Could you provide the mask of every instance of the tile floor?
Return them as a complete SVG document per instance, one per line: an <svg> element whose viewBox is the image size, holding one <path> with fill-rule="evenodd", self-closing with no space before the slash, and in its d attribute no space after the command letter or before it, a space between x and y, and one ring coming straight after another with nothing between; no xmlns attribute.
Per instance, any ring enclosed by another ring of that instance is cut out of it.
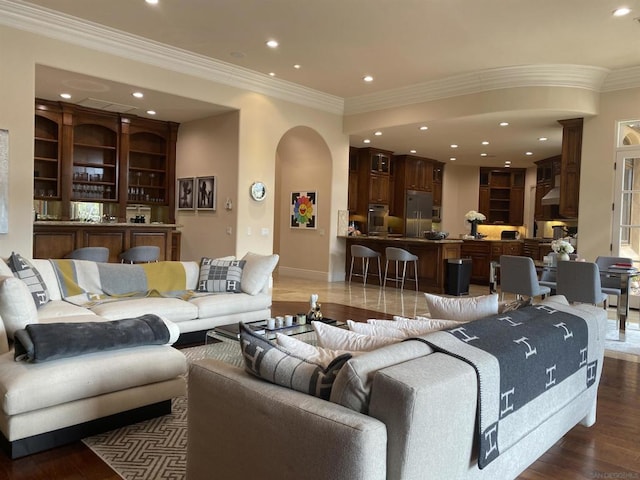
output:
<svg viewBox="0 0 640 480"><path fill-rule="evenodd" d="M409 317L428 314L423 292L417 292L410 287L402 290L391 287L382 288L376 283L364 285L360 283L336 282L326 282L283 276L275 274L273 286L273 299L280 301L308 301L311 293L317 293L319 297L319 302L335 303L363 308L368 310ZM640 312L636 310L630 310L628 330L640 328ZM640 362L640 356L607 350L607 356L614 357L636 362ZM470 295L484 295L489 293L488 286L470 285ZM608 316L611 320L616 318L616 312L614 308L608 308ZM627 334L627 342L635 338ZM505 296L505 300L513 299L513 296Z"/></svg>

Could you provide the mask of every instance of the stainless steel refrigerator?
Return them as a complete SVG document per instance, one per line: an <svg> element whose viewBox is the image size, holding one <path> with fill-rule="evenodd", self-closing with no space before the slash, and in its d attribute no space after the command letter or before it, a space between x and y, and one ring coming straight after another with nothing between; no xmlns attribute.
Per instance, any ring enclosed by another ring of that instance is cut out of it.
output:
<svg viewBox="0 0 640 480"><path fill-rule="evenodd" d="M431 193L407 190L406 194L405 225L405 237L423 237L423 232L431 230L432 226L432 216L433 198Z"/></svg>

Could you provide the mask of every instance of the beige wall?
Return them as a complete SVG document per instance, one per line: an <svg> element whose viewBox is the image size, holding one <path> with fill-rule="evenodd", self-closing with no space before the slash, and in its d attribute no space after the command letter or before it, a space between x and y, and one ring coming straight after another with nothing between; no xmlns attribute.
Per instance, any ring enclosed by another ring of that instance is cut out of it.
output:
<svg viewBox="0 0 640 480"><path fill-rule="evenodd" d="M184 226L180 230L184 232L181 247L181 260L200 260L203 256L212 257L234 255L237 236L237 210L235 206L237 202L239 113L237 111L202 120L184 123L179 128L176 154L179 160L176 167L176 178L186 177L215 176L217 185L216 200L216 211L190 211L180 210L176 212L176 222ZM225 208L227 198L232 202L231 211Z"/></svg>
<svg viewBox="0 0 640 480"><path fill-rule="evenodd" d="M348 160L348 138L342 131L342 116L212 82L200 76L189 75L145 64L5 27L0 27L0 127L10 131L9 167L11 188L10 193L9 234L0 236L0 249L3 255L12 250L30 253L32 249L33 116L35 65L41 64L178 95L225 106L238 111L236 180L234 197L235 233L235 255L242 256L248 251L271 254L273 247L274 197L276 150L283 135L294 127L308 126L314 129L327 145L333 163L331 172L332 196L326 207L330 213L326 234L331 236L327 249L315 253L324 259L329 277L338 276L344 267L340 260L344 247L335 237L337 226L337 211L347 206L347 182L346 175ZM264 181L271 193L263 203L251 201L248 193L250 184L256 180ZM186 255L197 255L211 248L198 242L198 246L187 243ZM181 155L177 158L179 175L196 167ZM184 236L189 236L194 226L185 216ZM269 236L256 235L263 227L269 229ZM228 221L219 213L217 218L224 227ZM229 163L223 167L227 176ZM206 162L204 156L197 162Z"/></svg>
<svg viewBox="0 0 640 480"><path fill-rule="evenodd" d="M601 94L599 115L591 118L585 118L583 133L583 142L580 187L580 204L578 228L578 248L580 255L592 261L599 255L608 255L612 237L612 220L611 203L618 200L614 198L614 172L613 168L616 154L616 130L618 121L640 119L640 88L636 88Z"/></svg>

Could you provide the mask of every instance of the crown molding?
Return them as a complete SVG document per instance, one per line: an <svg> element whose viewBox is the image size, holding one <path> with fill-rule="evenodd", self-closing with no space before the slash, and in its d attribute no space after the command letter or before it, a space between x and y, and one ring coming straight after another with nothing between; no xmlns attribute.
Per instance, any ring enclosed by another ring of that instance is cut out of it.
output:
<svg viewBox="0 0 640 480"><path fill-rule="evenodd" d="M640 84L640 66L612 71L607 77L602 88L602 92L607 92L632 88L637 88Z"/></svg>
<svg viewBox="0 0 640 480"><path fill-rule="evenodd" d="M47 9L12 0L0 0L0 24L10 27L110 54L173 71L184 73L200 78L229 86L243 89L335 114L343 114L344 101L342 98L227 63L107 27Z"/></svg>
<svg viewBox="0 0 640 480"><path fill-rule="evenodd" d="M345 115L355 114L458 96L478 93L493 90L522 87L569 87L600 91L605 78L609 73L608 69L593 66L541 64L503 67L468 73L385 91L349 98L345 102Z"/></svg>

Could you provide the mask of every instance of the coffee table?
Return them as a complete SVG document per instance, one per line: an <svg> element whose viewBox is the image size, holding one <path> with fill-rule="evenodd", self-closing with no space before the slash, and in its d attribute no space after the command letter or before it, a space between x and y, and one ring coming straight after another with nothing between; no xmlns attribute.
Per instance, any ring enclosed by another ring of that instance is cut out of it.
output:
<svg viewBox="0 0 640 480"><path fill-rule="evenodd" d="M266 320L245 323L270 340L274 340L277 333L293 336L315 332L310 322L303 324L298 324L294 322L293 326L271 329L266 329ZM212 328L213 329L206 332L205 344L211 343L222 340L223 341L233 340L238 341L239 337L238 330L238 324L235 323ZM346 323L326 318L322 322L342 328L346 327Z"/></svg>

